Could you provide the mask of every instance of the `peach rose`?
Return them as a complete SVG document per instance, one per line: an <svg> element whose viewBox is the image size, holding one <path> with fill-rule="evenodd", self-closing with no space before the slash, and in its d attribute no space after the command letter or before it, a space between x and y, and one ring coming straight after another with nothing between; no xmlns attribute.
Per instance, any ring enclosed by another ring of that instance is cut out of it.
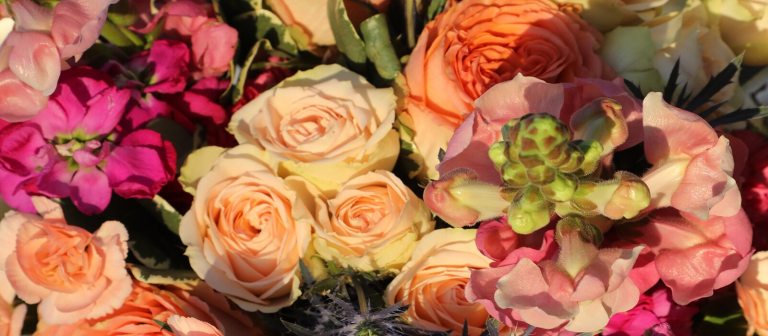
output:
<svg viewBox="0 0 768 336"><path fill-rule="evenodd" d="M48 324L58 324L86 318L96 318L106 315L121 306L131 291L131 280L125 268L128 234L123 224L113 221L104 222L98 230L92 234L82 228L69 225L65 222L61 208L49 201L45 203L46 208L42 210L38 199L36 206L43 216L20 213L13 211L7 213L0 224L0 277L7 276L18 297L29 304L40 303L38 307L40 319Z"/></svg>
<svg viewBox="0 0 768 336"><path fill-rule="evenodd" d="M431 214L422 201L393 174L387 171L375 171L355 178L344 184L338 194L327 202L328 208L321 202L315 201L319 220L314 227L313 245L318 255L324 259L333 261L365 272L379 270L396 272L407 262L416 243L423 235L433 230L434 224ZM330 212L330 218L321 216Z"/></svg>
<svg viewBox="0 0 768 336"><path fill-rule="evenodd" d="M13 300L15 296L15 292L5 276L0 275L0 335L13 336L17 336L21 335L25 314L26 316L27 306L22 304L15 307L13 305Z"/></svg>
<svg viewBox="0 0 768 336"><path fill-rule="evenodd" d="M226 295L241 308L248 311L274 312L293 303L300 295L299 261L305 254L311 238L311 228L315 221L299 194L290 187L300 178L293 177L283 180L255 157L253 145L241 145L222 154L207 174L197 183L195 197L191 208L182 218L179 231L182 242L187 246L186 254L194 271L213 288Z"/></svg>
<svg viewBox="0 0 768 336"><path fill-rule="evenodd" d="M489 315L481 303L470 303L465 296L465 287L470 277L470 270L487 268L492 261L479 252L475 243L476 230L452 229L441 229L427 234L416 246L411 260L404 266L402 271L388 286L384 295L387 305L402 303L408 305L408 309L402 317L413 326L428 330L441 331L452 330L451 335L461 335L465 319L470 335L481 335Z"/></svg>
<svg viewBox="0 0 768 336"><path fill-rule="evenodd" d="M569 82L578 77L597 78L611 78L612 73L595 53L599 46L600 35L568 7L559 8L554 2L546 0L465 0L448 9L427 25L421 34L404 71L409 91L405 109L400 116L402 124L411 131L404 139L415 143L415 152L423 158L426 171L420 171L432 179L438 177L434 168L438 161L438 152L445 147L454 130L471 110L473 101L494 85L514 78L518 73L539 78L548 82Z"/></svg>
<svg viewBox="0 0 768 336"><path fill-rule="evenodd" d="M262 331L253 328L252 322L241 312L231 312L224 297L214 292L204 284L198 285L189 292L173 286L162 288L136 281L128 299L124 305L109 315L96 319L87 319L68 324L56 325L39 324L36 336L95 336L113 333L121 335L142 335L171 336L175 334L165 328L161 323L170 323L172 318L177 316L190 317L207 324L219 330L225 331L227 335L249 336L263 336Z"/></svg>
<svg viewBox="0 0 768 336"><path fill-rule="evenodd" d="M705 0L706 7L715 18L713 23L718 26L726 43L732 48L735 53L744 53L744 63L749 65L762 66L768 65L768 2L761 0Z"/></svg>
<svg viewBox="0 0 768 336"><path fill-rule="evenodd" d="M176 336L224 336L224 334L217 328L208 323L192 317L185 317L178 315L173 315L166 321Z"/></svg>
<svg viewBox="0 0 768 336"><path fill-rule="evenodd" d="M377 89L359 75L338 65L321 65L307 71L300 72L260 95L235 113L229 126L240 144L247 143L255 145L257 155L263 160L277 164L279 176L297 175L306 178L327 195L332 195L340 185L353 177L378 169L391 170L399 153L398 135L392 128L395 115L395 97L391 88Z"/></svg>
<svg viewBox="0 0 768 336"><path fill-rule="evenodd" d="M747 268L736 283L736 287L738 296L738 301L744 312L744 316L748 322L750 327L747 336L756 333L761 336L768 336L768 251L762 251L753 255Z"/></svg>

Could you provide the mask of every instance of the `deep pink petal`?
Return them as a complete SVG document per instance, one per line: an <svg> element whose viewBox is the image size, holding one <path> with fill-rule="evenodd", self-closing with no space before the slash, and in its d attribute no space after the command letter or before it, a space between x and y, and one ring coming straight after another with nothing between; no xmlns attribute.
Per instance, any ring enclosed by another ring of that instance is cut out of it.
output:
<svg viewBox="0 0 768 336"><path fill-rule="evenodd" d="M514 232L511 227L506 221L506 217L496 220L492 220L481 223L476 235L476 244L481 253L495 261L501 261L514 250L518 247L519 243L518 234Z"/></svg>
<svg viewBox="0 0 768 336"><path fill-rule="evenodd" d="M61 158L59 161L52 165L52 167L42 176L38 182L38 192L49 197L62 198L70 196L70 186L74 174L76 170L68 165L70 164Z"/></svg>
<svg viewBox="0 0 768 336"><path fill-rule="evenodd" d="M21 188L21 186L24 182L26 178L8 172L0 168L0 188L0 196L2 196L2 200L11 207L19 211L31 213L35 213L35 208L28 193Z"/></svg>
<svg viewBox="0 0 768 336"><path fill-rule="evenodd" d="M48 35L38 32L14 32L8 36L5 46L12 48L8 57L8 68L23 82L36 90L40 91L43 95L50 95L55 90L61 71L61 58L54 42Z"/></svg>
<svg viewBox="0 0 768 336"><path fill-rule="evenodd" d="M82 168L74 173L70 187L70 196L75 206L82 212L87 215L93 215L101 212L106 208L110 201L112 192L110 188L108 179L106 174L95 168Z"/></svg>
<svg viewBox="0 0 768 336"><path fill-rule="evenodd" d="M48 164L50 157L49 155L51 147L43 137L41 132L37 125L30 123L20 123L18 124L12 124L0 130L0 169L4 169L17 175L24 176L31 175L43 170Z"/></svg>
<svg viewBox="0 0 768 336"><path fill-rule="evenodd" d="M0 119L11 122L16 122L28 120L32 118L40 112L47 104L48 98L39 91L32 88L19 80L10 70L0 71L0 95L4 98L0 100Z"/></svg>
<svg viewBox="0 0 768 336"><path fill-rule="evenodd" d="M155 92L170 94L184 91L187 84L187 78L189 74L190 51L186 44L178 41L170 40L159 40L154 42L148 53L147 62L147 66L150 67L152 75L149 85L144 91L148 93Z"/></svg>
<svg viewBox="0 0 768 336"><path fill-rule="evenodd" d="M101 92L101 93L89 100L87 113L77 127L89 135L105 135L111 133L120 120L125 111L126 106L131 94L130 90L110 88Z"/></svg>
<svg viewBox="0 0 768 336"><path fill-rule="evenodd" d="M109 178L110 184L119 195L129 198L145 198L154 196L174 175L175 153L171 145L164 142L156 132L145 130L135 132L121 142L108 159L105 170ZM169 158L168 151L173 153Z"/></svg>
<svg viewBox="0 0 768 336"><path fill-rule="evenodd" d="M708 122L695 114L672 106L663 101L661 93L653 92L647 95L643 102L644 148L647 160L653 164L657 163L671 156L680 155L695 156L714 146L718 140L717 135Z"/></svg>

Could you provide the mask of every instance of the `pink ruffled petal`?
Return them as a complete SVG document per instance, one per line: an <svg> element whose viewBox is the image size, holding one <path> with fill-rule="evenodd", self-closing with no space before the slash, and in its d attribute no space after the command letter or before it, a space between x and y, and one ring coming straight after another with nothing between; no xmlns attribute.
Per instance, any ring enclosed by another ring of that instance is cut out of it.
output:
<svg viewBox="0 0 768 336"><path fill-rule="evenodd" d="M78 128L90 135L105 135L111 133L124 114L127 103L132 93L128 90L122 90L111 88L103 91L88 102L88 109Z"/></svg>
<svg viewBox="0 0 768 336"><path fill-rule="evenodd" d="M701 153L714 146L718 140L717 134L707 122L696 114L674 107L663 101L662 94L658 92L652 92L647 95L643 102L643 120L645 144L644 148L647 160L653 164L657 163L671 156L680 155L685 155L692 157Z"/></svg>
<svg viewBox="0 0 768 336"><path fill-rule="evenodd" d="M53 14L53 23L51 29L51 35L56 44L61 52L61 58L66 59L73 57L77 58L96 42L99 36L100 31L106 19L107 10L109 5L116 2L115 0L63 0L56 5Z"/></svg>
<svg viewBox="0 0 768 336"><path fill-rule="evenodd" d="M51 27L53 16L53 11L49 8L44 7L37 4L31 0L17 0L10 3L13 11L13 16L18 30L25 31L49 31Z"/></svg>
<svg viewBox="0 0 768 336"><path fill-rule="evenodd" d="M669 250L657 256L656 263L661 278L667 286L672 289L673 297L678 304L685 305L697 299L712 295L715 281L723 263L730 254L728 250L711 243L706 243L681 250Z"/></svg>
<svg viewBox="0 0 768 336"><path fill-rule="evenodd" d="M734 164L728 141L725 137L720 137L716 146L712 147L693 157L686 169L681 182L671 198L671 205L681 211L692 213L700 218L705 219L712 215L727 217L735 215L741 208L741 198L735 180L730 176L733 172Z"/></svg>
<svg viewBox="0 0 768 336"><path fill-rule="evenodd" d="M54 42L48 35L34 31L32 32L13 32L6 41L6 45L11 48L8 60L8 67L22 82L39 91L44 95L50 95L55 90L61 71L61 62L59 53Z"/></svg>
<svg viewBox="0 0 768 336"><path fill-rule="evenodd" d="M4 97L0 101L0 119L11 122L18 122L28 120L32 118L40 112L47 104L48 98L39 91L29 86L17 78L15 74L10 70L0 71L0 96Z"/></svg>
<svg viewBox="0 0 768 336"><path fill-rule="evenodd" d="M159 40L154 42L147 56L147 65L152 71L152 77L150 81L150 86L146 87L145 92L156 92L170 94L184 91L187 84L187 78L189 74L190 51L186 44L178 41L168 40Z"/></svg>

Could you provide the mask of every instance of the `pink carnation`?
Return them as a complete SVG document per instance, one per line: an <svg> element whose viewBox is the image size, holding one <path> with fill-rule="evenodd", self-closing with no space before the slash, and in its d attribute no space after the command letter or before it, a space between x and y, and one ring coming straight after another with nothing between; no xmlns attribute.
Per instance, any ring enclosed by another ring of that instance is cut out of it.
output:
<svg viewBox="0 0 768 336"><path fill-rule="evenodd" d="M131 291L131 280L125 268L125 261L128 251L128 234L122 223L112 221L104 222L98 230L92 234L81 228L67 224L61 209L57 204L47 200L40 200L37 207L42 216L9 212L0 223L0 277L7 277L18 297L30 304L39 303L39 314L42 322L49 324L57 324L87 318L101 317L121 306Z"/></svg>

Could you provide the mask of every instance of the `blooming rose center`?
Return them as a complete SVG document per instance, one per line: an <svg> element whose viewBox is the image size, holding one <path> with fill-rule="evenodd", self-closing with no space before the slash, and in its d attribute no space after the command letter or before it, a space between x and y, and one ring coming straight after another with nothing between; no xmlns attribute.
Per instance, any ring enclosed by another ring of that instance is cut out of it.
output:
<svg viewBox="0 0 768 336"><path fill-rule="evenodd" d="M43 286L64 292L74 292L82 286L90 284L100 277L103 269L104 258L103 251L92 243L92 235L83 229L75 227L64 227L57 223L40 227L25 240L19 240L19 245L18 255L22 268L30 279Z"/></svg>

